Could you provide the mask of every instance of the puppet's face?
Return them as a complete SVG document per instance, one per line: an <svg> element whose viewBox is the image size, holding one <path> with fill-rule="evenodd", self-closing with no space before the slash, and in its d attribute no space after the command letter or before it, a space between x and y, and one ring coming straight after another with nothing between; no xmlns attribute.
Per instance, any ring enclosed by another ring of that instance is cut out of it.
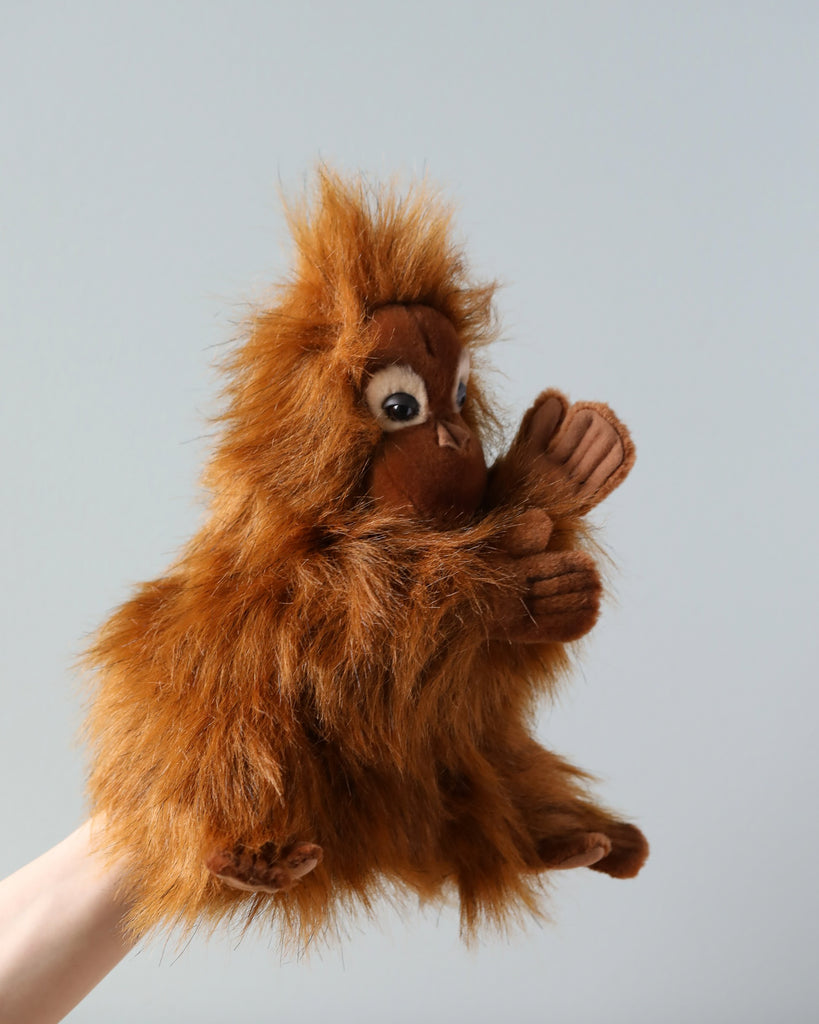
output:
<svg viewBox="0 0 819 1024"><path fill-rule="evenodd" d="M488 475L480 442L461 416L468 389L469 357L449 319L430 307L418 304L385 306L375 312L373 320L376 341L365 389L366 404L384 432L372 460L368 481L370 494L384 507L411 510L442 525L453 525L471 518L483 498Z"/></svg>

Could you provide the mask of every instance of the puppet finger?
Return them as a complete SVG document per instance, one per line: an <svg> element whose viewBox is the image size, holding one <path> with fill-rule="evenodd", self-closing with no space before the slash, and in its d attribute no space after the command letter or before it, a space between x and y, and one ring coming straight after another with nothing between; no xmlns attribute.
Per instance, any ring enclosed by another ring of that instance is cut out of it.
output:
<svg viewBox="0 0 819 1024"><path fill-rule="evenodd" d="M312 871L323 860L323 852L321 847L315 844L301 843L296 846L283 859L293 878L298 879Z"/></svg>
<svg viewBox="0 0 819 1024"><path fill-rule="evenodd" d="M612 842L604 833L590 832L578 835L543 841L539 845L539 852L545 867L554 870L565 870L583 867L590 867L605 858L612 851Z"/></svg>
<svg viewBox="0 0 819 1024"><path fill-rule="evenodd" d="M501 537L501 546L505 552L514 557L518 558L543 552L547 546L553 529L553 521L543 509L533 508L523 512L515 525Z"/></svg>
<svg viewBox="0 0 819 1024"><path fill-rule="evenodd" d="M599 578L596 571L584 568L541 579L533 579L529 587L529 593L532 598L544 599L553 597L566 596L576 593L586 594L599 592L601 588Z"/></svg>
<svg viewBox="0 0 819 1024"><path fill-rule="evenodd" d="M525 580L527 587L550 580L561 579L568 574L584 573L597 580L597 572L593 558L587 552L574 550L575 551L546 552L519 559L517 571L520 577Z"/></svg>
<svg viewBox="0 0 819 1024"><path fill-rule="evenodd" d="M562 595L558 598L537 599L530 605L534 620L529 642L547 641L560 642L569 642L579 639L591 630L596 623L599 613L599 599L595 594L580 594Z"/></svg>
<svg viewBox="0 0 819 1024"><path fill-rule="evenodd" d="M554 436L559 429L569 407L569 403L565 396L557 390L549 389L539 396L524 416L520 430L520 438L537 453L545 451Z"/></svg>
<svg viewBox="0 0 819 1024"><path fill-rule="evenodd" d="M590 612L596 614L599 607L599 601L596 591L587 588L531 599L529 605L536 618L548 620L551 616L564 616L574 613L583 613Z"/></svg>

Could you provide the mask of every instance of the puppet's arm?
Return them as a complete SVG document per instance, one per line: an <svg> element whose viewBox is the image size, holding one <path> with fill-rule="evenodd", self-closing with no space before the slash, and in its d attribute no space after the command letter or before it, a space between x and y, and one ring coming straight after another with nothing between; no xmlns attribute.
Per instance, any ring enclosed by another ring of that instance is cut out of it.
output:
<svg viewBox="0 0 819 1024"><path fill-rule="evenodd" d="M542 393L524 416L518 434L506 454L491 469L487 496L489 507L504 507L513 495L530 508L514 528L499 538L498 564L506 567L508 586L498 589L488 634L511 641L525 643L573 641L591 630L599 611L601 585L593 560L583 551L557 549L566 546L550 543L555 522L563 529L587 513L623 481L634 464L635 452L628 430L605 404L593 403L569 403L561 393L551 390Z"/></svg>

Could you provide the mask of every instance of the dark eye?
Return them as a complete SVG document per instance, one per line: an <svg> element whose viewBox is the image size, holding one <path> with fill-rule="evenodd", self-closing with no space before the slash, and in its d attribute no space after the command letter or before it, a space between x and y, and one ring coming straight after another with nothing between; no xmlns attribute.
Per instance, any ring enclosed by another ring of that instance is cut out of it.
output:
<svg viewBox="0 0 819 1024"><path fill-rule="evenodd" d="M463 381L459 383L456 396L456 402L459 409L461 409L465 402L467 394L467 387L466 382Z"/></svg>
<svg viewBox="0 0 819 1024"><path fill-rule="evenodd" d="M414 419L420 413L420 404L413 395L403 392L397 392L387 397L382 404L382 408L388 419L398 422L404 422Z"/></svg>

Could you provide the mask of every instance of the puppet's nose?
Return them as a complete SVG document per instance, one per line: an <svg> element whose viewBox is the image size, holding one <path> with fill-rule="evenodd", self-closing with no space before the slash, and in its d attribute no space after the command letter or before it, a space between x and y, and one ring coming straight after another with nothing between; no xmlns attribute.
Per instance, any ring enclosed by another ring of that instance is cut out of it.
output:
<svg viewBox="0 0 819 1024"><path fill-rule="evenodd" d="M455 422L440 420L437 423L437 438L439 446L444 447L449 447L459 451L467 448L470 438L470 431L464 426Z"/></svg>

